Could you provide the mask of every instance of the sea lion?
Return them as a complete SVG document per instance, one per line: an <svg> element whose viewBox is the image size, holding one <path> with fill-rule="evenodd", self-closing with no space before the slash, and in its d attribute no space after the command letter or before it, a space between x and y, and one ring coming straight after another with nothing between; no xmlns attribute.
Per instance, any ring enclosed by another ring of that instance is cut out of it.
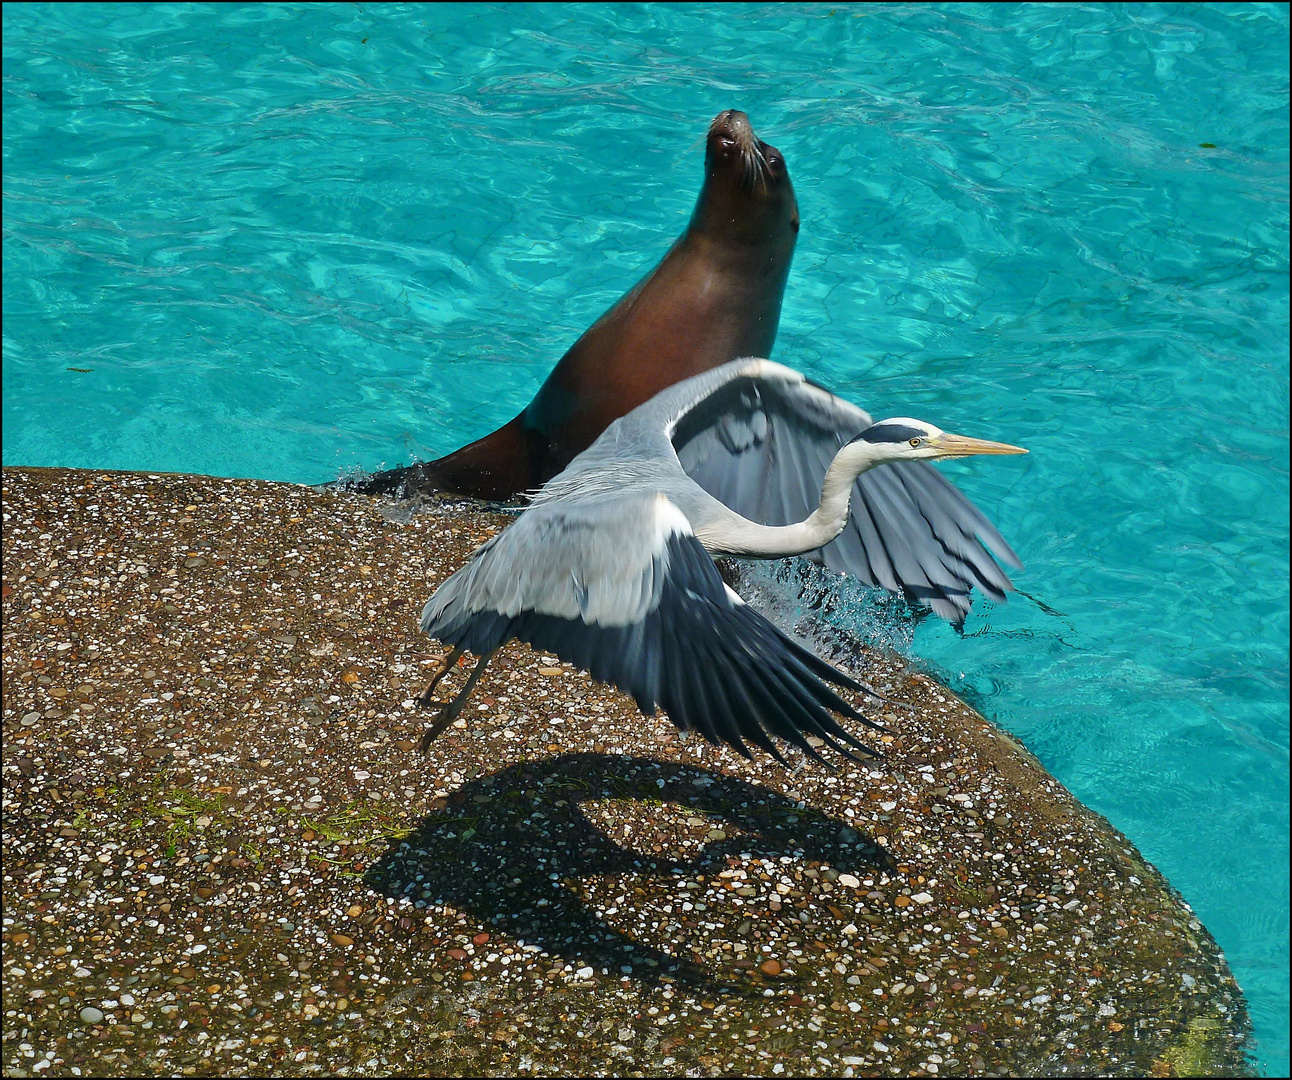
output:
<svg viewBox="0 0 1292 1080"><path fill-rule="evenodd" d="M769 356L777 333L783 295L799 227L797 203L783 154L757 138L745 113L729 109L716 116L708 129L704 185L686 230L655 268L606 312L565 353L525 411L497 431L433 462L385 471L347 487L371 494L447 491L499 501L542 485L589 445L614 420L676 382L743 356Z"/></svg>

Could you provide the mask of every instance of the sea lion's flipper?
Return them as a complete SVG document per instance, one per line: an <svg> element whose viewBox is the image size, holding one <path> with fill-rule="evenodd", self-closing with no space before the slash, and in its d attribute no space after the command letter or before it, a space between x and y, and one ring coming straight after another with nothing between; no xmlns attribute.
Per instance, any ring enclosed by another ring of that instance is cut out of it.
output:
<svg viewBox="0 0 1292 1080"><path fill-rule="evenodd" d="M401 498L436 492L447 492L496 501L506 500L516 493L540 486L542 482L537 466L542 457L542 436L524 426L522 415L490 434L435 461L382 471L364 480L346 482L346 488L365 494L390 495Z"/></svg>

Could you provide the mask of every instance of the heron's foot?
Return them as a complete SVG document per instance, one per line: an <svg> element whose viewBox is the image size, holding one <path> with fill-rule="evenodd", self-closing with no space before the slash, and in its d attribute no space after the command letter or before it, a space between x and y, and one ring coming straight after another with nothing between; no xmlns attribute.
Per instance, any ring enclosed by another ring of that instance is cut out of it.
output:
<svg viewBox="0 0 1292 1080"><path fill-rule="evenodd" d="M431 742L457 719L490 660L496 651L496 647L479 660L462 690L442 711L420 741L420 750L423 754L427 753ZM430 696L436 684L443 676L444 672L440 672L417 701L427 707L434 703ZM455 663L463 650L458 647L445 662L448 667Z"/></svg>
<svg viewBox="0 0 1292 1080"><path fill-rule="evenodd" d="M465 699L460 697L442 707L440 714L424 734L419 744L419 752L424 755L428 752L431 744L460 714Z"/></svg>

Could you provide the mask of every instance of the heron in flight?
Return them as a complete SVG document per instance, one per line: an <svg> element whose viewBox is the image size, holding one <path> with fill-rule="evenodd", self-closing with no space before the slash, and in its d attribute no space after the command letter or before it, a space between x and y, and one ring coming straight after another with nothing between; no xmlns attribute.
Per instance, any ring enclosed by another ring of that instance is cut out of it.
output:
<svg viewBox="0 0 1292 1080"><path fill-rule="evenodd" d="M983 540L1013 565L1022 565L989 521L925 462L981 454L1025 454L1019 447L947 433L930 424L904 417L880 421L806 380L800 373L765 359L740 359L675 384L619 419L538 492L515 523L476 549L465 565L442 583L421 612L421 630L452 648L418 702L429 707L435 686L467 650L480 657L463 690L441 712L422 739L422 750L457 717L495 651L515 637L631 694L644 714L661 705L676 726L751 757L746 740L784 761L773 739L782 739L818 760L809 736L852 758L843 743L874 755L830 714L884 730L855 711L830 685L875 693L814 655L752 609L720 577L713 556L773 558L810 553L824 564L923 602L951 621L963 622L973 585L1000 600L1011 584L984 546Z"/></svg>

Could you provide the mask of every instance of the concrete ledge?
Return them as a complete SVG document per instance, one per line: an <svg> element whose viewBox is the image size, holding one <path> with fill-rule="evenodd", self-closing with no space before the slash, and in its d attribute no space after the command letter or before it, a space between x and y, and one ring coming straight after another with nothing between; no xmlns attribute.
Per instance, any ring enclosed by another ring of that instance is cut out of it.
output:
<svg viewBox="0 0 1292 1080"><path fill-rule="evenodd" d="M431 589L507 519L442 503L416 514L359 496L267 482L174 475L4 469L5 1065L8 1075L282 1073L577 1074L1250 1075L1246 1006L1210 934L1133 846L954 694L890 656L865 654L863 678L916 709L890 713L882 763L791 769L680 739L665 717L642 718L626 697L516 643L499 653L464 720L420 757L414 748L427 718L410 705L440 649L417 634L416 618Z"/></svg>

